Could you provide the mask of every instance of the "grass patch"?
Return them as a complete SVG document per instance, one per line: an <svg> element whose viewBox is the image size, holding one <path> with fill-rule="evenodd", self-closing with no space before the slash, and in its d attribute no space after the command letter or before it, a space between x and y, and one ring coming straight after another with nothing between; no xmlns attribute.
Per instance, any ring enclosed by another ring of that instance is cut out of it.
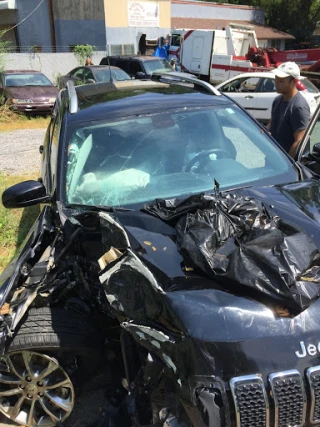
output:
<svg viewBox="0 0 320 427"><path fill-rule="evenodd" d="M39 205L34 206L21 209L5 209L0 202L0 240L1 244L0 249L0 274L17 251L31 227L39 213ZM27 180L39 178L37 174L20 176L11 176L3 174L0 174L0 195L7 188L17 183Z"/></svg>
<svg viewBox="0 0 320 427"><path fill-rule="evenodd" d="M31 116L23 114L18 114L9 109L7 105L2 105L0 108L0 131L11 131L23 129L33 129L46 128L50 121L50 117L42 116Z"/></svg>

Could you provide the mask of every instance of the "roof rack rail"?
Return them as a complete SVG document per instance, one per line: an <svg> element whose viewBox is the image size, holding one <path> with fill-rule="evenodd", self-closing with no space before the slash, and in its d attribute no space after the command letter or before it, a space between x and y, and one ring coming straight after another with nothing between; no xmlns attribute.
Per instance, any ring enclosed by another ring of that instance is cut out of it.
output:
<svg viewBox="0 0 320 427"><path fill-rule="evenodd" d="M151 80L157 81L161 81L162 79L164 83L169 83L185 82L194 84L195 87L203 88L208 92L217 96L221 96L222 94L215 88L210 84L204 81L196 79L190 75L190 77L184 75L182 77L179 72L161 72L154 72L153 74L152 72Z"/></svg>
<svg viewBox="0 0 320 427"><path fill-rule="evenodd" d="M74 84L71 80L68 80L66 86L68 92L69 100L69 110L70 114L74 114L78 112L78 99Z"/></svg>

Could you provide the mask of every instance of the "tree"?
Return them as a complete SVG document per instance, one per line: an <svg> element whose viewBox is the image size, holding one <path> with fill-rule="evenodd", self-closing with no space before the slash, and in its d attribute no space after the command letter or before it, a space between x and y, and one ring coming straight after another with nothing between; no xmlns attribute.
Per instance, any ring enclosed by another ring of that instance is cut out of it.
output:
<svg viewBox="0 0 320 427"><path fill-rule="evenodd" d="M223 0L214 2L221 3L226 3L238 5L246 5L264 9L266 18L266 24L281 31L287 32L295 37L297 42L310 40L311 36L315 30L317 21L320 20L320 0ZM214 0L206 0L210 2Z"/></svg>
<svg viewBox="0 0 320 427"><path fill-rule="evenodd" d="M95 47L95 46L90 45L86 44L87 45L77 45L75 46L73 51L80 65L85 65L85 61L87 57L88 57L92 58L92 54Z"/></svg>

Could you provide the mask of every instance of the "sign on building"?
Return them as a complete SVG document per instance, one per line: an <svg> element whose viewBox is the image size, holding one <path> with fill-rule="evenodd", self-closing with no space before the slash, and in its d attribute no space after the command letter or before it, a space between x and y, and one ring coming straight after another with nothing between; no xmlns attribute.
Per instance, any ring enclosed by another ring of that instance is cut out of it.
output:
<svg viewBox="0 0 320 427"><path fill-rule="evenodd" d="M159 27L159 7L158 2L154 2L150 1L146 2L138 1L128 1L128 25L131 27Z"/></svg>

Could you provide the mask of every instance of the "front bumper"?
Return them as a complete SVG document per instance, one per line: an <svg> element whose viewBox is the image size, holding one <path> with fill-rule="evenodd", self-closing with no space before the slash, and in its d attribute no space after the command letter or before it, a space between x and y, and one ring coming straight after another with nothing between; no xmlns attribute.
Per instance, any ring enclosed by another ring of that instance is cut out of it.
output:
<svg viewBox="0 0 320 427"><path fill-rule="evenodd" d="M303 427L320 426L320 365L301 370L294 369L280 372L270 373L266 378L260 374L245 375L231 378L229 382L225 384L213 377L197 377L189 378L189 383L185 390L185 401L189 401L193 407L193 420L195 417L195 408L204 407L210 421L209 425L216 425L217 419L211 419L214 415L210 415L210 407L216 402L220 401L220 421L219 426L230 427ZM206 390L216 396L211 403L199 405L199 395L202 390ZM213 413L217 413L216 409Z"/></svg>
<svg viewBox="0 0 320 427"><path fill-rule="evenodd" d="M40 113L38 114L45 113L51 113L52 109L53 109L54 103L31 103L27 104L11 104L10 108L14 111L24 113L36 113L34 114Z"/></svg>

